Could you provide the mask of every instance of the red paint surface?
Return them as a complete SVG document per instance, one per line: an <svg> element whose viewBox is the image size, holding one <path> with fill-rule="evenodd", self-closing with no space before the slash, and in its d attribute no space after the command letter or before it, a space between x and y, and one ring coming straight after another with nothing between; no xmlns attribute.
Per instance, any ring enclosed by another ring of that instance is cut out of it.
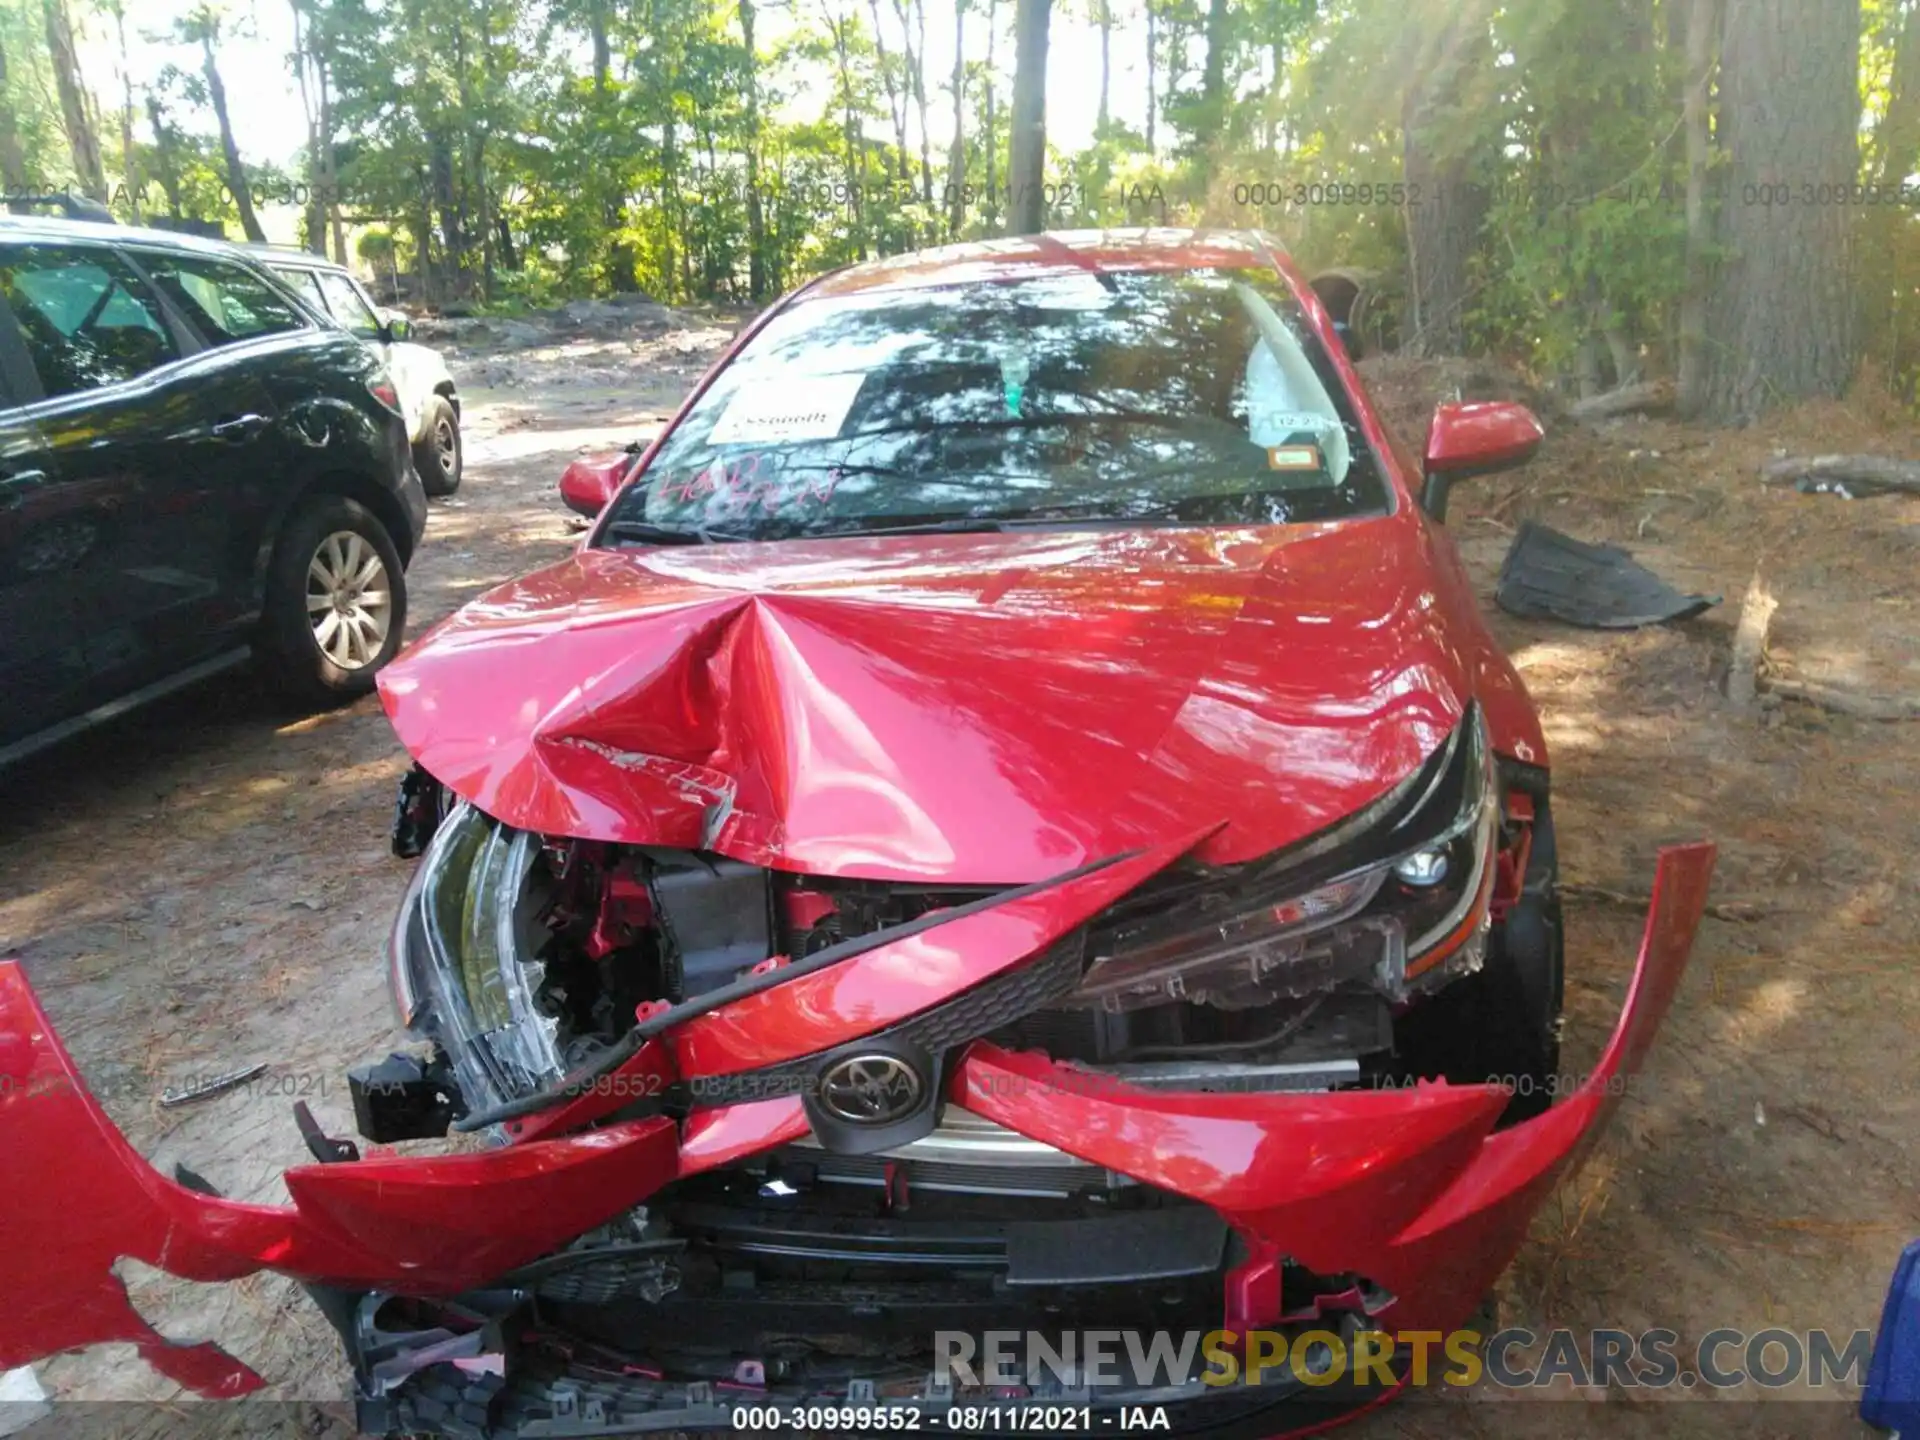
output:
<svg viewBox="0 0 1920 1440"><path fill-rule="evenodd" d="M1327 525L1252 529L863 538L611 551L587 550L477 599L383 673L380 688L401 740L433 774L493 815L523 828L598 840L710 849L750 863L815 874L994 883L1032 882L1125 850L1156 847L1228 818L1198 856L1216 864L1252 858L1325 827L1385 792L1438 745L1475 692L1486 702L1498 745L1540 764L1546 751L1520 683L1486 637L1450 546L1408 505L1392 516Z"/></svg>
<svg viewBox="0 0 1920 1440"><path fill-rule="evenodd" d="M1195 846L1204 836L1196 834L1039 892L940 924L694 1018L666 1035L682 1074L708 1076L755 1070L826 1050L899 1022L1015 967L1112 904Z"/></svg>
<svg viewBox="0 0 1920 1440"><path fill-rule="evenodd" d="M1451 540L1419 511L1413 485L1340 345L1327 343L1395 499L1393 515L1331 524L1275 527L864 538L613 551L591 549L484 595L415 645L380 677L384 702L405 745L432 773L492 814L521 827L591 839L711 849L751 863L822 875L985 883L1023 883L1229 820L1198 858L1229 864L1295 841L1357 809L1408 775L1475 697L1502 752L1544 766L1547 749L1520 679L1489 637ZM696 397L772 314L819 294L949 283L1086 267L1274 267L1291 283L1309 324L1330 340L1326 308L1285 257L1251 234L1089 233L941 249L828 276L768 311L695 388ZM627 483L653 483L646 468L686 405L632 470Z"/></svg>
<svg viewBox="0 0 1920 1440"><path fill-rule="evenodd" d="M559 483L559 492L567 508L587 517L597 516L618 491L628 471L633 467L634 457L625 451L577 458L563 470Z"/></svg>
<svg viewBox="0 0 1920 1440"><path fill-rule="evenodd" d="M1511 467L1531 458L1544 436L1543 426L1526 406L1510 402L1445 403L1437 407L1427 440L1426 467L1430 472L1451 474L1481 472Z"/></svg>
<svg viewBox="0 0 1920 1440"><path fill-rule="evenodd" d="M128 1340L165 1374L207 1395L238 1395L260 1384L257 1375L211 1346L171 1347L134 1313L109 1267L124 1254L195 1281L232 1279L266 1267L297 1277L432 1295L470 1288L641 1201L666 1181L798 1139L805 1127L797 1098L785 1097L698 1114L679 1136L669 1120L643 1120L575 1136L448 1158L374 1159L288 1171L292 1207L245 1205L206 1197L164 1180L132 1151L76 1077L16 961L0 962L0 1214L8 1243L0 1248L0 1366L15 1366L82 1344ZM1616 1030L1586 1085L1541 1117L1490 1135L1504 1095L1485 1087L1426 1086L1409 1093L1244 1096L1143 1091L977 1043L962 1055L952 1080L952 1099L1055 1147L1213 1204L1251 1239L1255 1266L1281 1249L1320 1271L1356 1271L1392 1292L1395 1301L1374 1319L1389 1329L1447 1329L1464 1321L1521 1244L1536 1206L1592 1145L1625 1077L1636 1072L1675 993L1706 898L1714 847L1701 843L1663 851L1638 964ZM1278 1289L1244 1272L1229 1287L1237 1327L1271 1322Z"/></svg>

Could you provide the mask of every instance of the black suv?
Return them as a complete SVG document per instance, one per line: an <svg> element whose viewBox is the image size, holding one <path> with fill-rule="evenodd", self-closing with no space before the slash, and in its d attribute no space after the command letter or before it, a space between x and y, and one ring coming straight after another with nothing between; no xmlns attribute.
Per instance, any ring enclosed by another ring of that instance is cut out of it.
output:
<svg viewBox="0 0 1920 1440"><path fill-rule="evenodd" d="M401 643L406 611L405 567L424 528L427 508L393 383L378 356L345 332L319 323L230 246L161 232L54 220L0 218L0 765L95 721L255 654L282 689L313 705L364 694Z"/></svg>

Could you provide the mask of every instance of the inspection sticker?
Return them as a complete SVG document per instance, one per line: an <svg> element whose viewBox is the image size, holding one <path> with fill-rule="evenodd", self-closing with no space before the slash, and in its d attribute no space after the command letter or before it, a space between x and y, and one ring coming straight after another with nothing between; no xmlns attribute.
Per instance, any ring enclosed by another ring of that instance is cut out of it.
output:
<svg viewBox="0 0 1920 1440"><path fill-rule="evenodd" d="M801 440L830 438L838 434L865 377L855 374L785 380L776 387L756 385L744 389L733 398L708 437L708 444L746 443L773 444Z"/></svg>

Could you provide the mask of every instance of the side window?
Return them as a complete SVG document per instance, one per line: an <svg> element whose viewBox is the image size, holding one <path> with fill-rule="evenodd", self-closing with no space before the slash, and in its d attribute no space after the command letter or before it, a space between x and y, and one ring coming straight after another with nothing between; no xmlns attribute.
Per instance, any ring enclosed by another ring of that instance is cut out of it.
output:
<svg viewBox="0 0 1920 1440"><path fill-rule="evenodd" d="M276 269L275 274L304 300L312 304L323 314L328 311L314 271L299 269Z"/></svg>
<svg viewBox="0 0 1920 1440"><path fill-rule="evenodd" d="M343 326L356 335L368 338L378 337L380 330L380 322L357 288L347 276L331 272L322 272L319 276L320 284L332 314Z"/></svg>
<svg viewBox="0 0 1920 1440"><path fill-rule="evenodd" d="M27 245L0 248L0 289L17 322L47 397L79 392L132 379L178 357L178 350L151 292L127 264L112 252L77 246Z"/></svg>
<svg viewBox="0 0 1920 1440"><path fill-rule="evenodd" d="M309 324L296 307L263 278L237 263L196 255L142 252L139 259L158 287L183 310L212 346L307 328Z"/></svg>

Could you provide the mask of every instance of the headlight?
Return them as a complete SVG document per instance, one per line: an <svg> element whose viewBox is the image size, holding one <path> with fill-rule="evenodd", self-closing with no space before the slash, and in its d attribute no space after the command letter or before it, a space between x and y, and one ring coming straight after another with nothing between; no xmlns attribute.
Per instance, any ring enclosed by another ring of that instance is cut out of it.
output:
<svg viewBox="0 0 1920 1440"><path fill-rule="evenodd" d="M408 1026L441 1044L451 1059L462 1092L473 1107L501 1103L561 1077L564 1068L555 1043L557 1021L535 1004L544 969L533 957L542 937L529 891L540 847L535 835L506 828L463 801L440 825L425 853L394 930L392 964L396 1001Z"/></svg>
<svg viewBox="0 0 1920 1440"><path fill-rule="evenodd" d="M1180 1000L1235 1010L1357 983L1397 1000L1442 978L1478 967L1483 957L1499 810L1490 750L1478 710L1472 710L1434 760L1365 811L1300 847L1199 888L1187 887L1154 911L1130 901L1093 926L1092 963L1072 1001L1119 1011Z"/></svg>

